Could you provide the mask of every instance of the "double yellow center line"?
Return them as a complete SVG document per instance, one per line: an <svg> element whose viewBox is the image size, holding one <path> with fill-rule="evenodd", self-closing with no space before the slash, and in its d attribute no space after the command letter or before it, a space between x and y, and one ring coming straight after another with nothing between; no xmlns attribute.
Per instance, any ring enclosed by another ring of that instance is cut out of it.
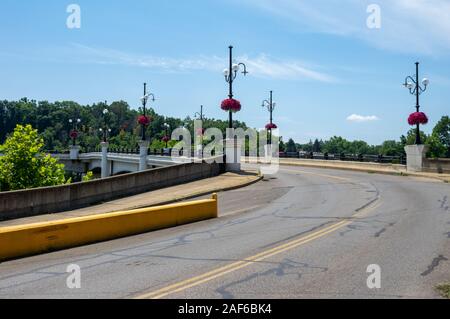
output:
<svg viewBox="0 0 450 319"><path fill-rule="evenodd" d="M136 299L160 299L172 294L177 293L210 281L223 276L227 274L249 266L253 264L295 248L334 232L352 223L352 219L361 217L378 207L380 203L375 201L349 218L341 221L322 229L294 240L290 241L247 258L244 260L232 263L203 274L188 279L152 292L137 296Z"/></svg>

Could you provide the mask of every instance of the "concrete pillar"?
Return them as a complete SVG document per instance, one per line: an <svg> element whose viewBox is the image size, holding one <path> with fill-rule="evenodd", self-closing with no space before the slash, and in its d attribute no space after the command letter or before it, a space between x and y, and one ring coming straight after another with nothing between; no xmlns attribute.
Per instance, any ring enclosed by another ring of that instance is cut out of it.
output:
<svg viewBox="0 0 450 319"><path fill-rule="evenodd" d="M235 140L236 139L226 139L225 142L226 167L227 172L228 171L235 172L240 172L241 170L241 147L242 143L239 139Z"/></svg>
<svg viewBox="0 0 450 319"><path fill-rule="evenodd" d="M106 142L102 142L101 145L102 154L101 163L101 178L105 178L110 176L110 172L108 168L108 148L109 144Z"/></svg>
<svg viewBox="0 0 450 319"><path fill-rule="evenodd" d="M70 159L73 160L78 160L79 158L80 147L77 145L71 145L70 148Z"/></svg>
<svg viewBox="0 0 450 319"><path fill-rule="evenodd" d="M264 145L264 155L265 161L266 161L270 162L273 156L272 151L272 145L270 144L268 145Z"/></svg>
<svg viewBox="0 0 450 319"><path fill-rule="evenodd" d="M203 146L202 144L198 144L197 146L196 144L196 148L195 157L198 159L203 159Z"/></svg>
<svg viewBox="0 0 450 319"><path fill-rule="evenodd" d="M139 143L140 151L139 170L140 171L146 170L147 168L147 161L149 142L147 141L140 141Z"/></svg>
<svg viewBox="0 0 450 319"><path fill-rule="evenodd" d="M416 172L420 172L423 170L424 162L429 147L425 145L409 145L405 147L405 150L407 158L407 171Z"/></svg>

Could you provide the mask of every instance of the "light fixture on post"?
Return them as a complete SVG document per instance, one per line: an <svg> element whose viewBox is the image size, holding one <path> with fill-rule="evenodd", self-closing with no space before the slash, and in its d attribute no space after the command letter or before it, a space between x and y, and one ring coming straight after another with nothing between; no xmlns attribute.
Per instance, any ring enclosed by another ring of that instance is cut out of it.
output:
<svg viewBox="0 0 450 319"><path fill-rule="evenodd" d="M163 137L162 141L165 142L166 148L168 148L168 143L170 140L170 138L168 134L169 134L168 132L170 128L170 125L166 123L163 124L165 132L165 136Z"/></svg>
<svg viewBox="0 0 450 319"><path fill-rule="evenodd" d="M270 120L268 124L267 124L265 128L269 131L269 145L273 144L272 143L272 130L277 128L276 124L273 123L273 112L276 106L276 104L277 103L273 102L273 91L270 91L270 95L269 100L265 100L262 102L262 106L263 108L266 107L270 115Z"/></svg>
<svg viewBox="0 0 450 319"><path fill-rule="evenodd" d="M147 93L147 83L144 83L144 94L142 98L140 99L143 106L143 113L140 117L139 115L138 121L142 128L141 135L142 142L146 140L146 136L145 131L146 133L146 127L150 124L151 120L151 119L146 113L146 106L149 99L154 102L155 101L155 97L153 93Z"/></svg>
<svg viewBox="0 0 450 319"><path fill-rule="evenodd" d="M78 130L78 126L81 122L81 119L77 118L78 119L69 119L69 123L71 124L72 128L72 129L69 134L69 135L73 142L72 146L76 146L76 139L78 138L79 134Z"/></svg>
<svg viewBox="0 0 450 319"><path fill-rule="evenodd" d="M411 76L407 76L403 85L404 87L408 89L411 94L416 96L416 112L411 114L408 120L409 124L416 126L416 136L415 145L421 145L422 143L420 133L420 124L428 124L428 119L424 112L420 112L420 95L426 91L428 87L430 82L428 78L424 78L420 84L419 79L419 62L416 62L416 73L415 77Z"/></svg>
<svg viewBox="0 0 450 319"><path fill-rule="evenodd" d="M415 95L416 99L416 112L409 115L408 124L416 127L415 145L406 145L405 150L407 158L407 171L421 172L423 169L427 151L428 151L428 146L422 144L420 133L420 125L424 125L428 123L428 118L425 113L420 111L420 95L426 91L430 83L429 79L425 78L420 82L419 79L419 62L416 62L416 72L415 76L407 76L403 85L409 90L410 94Z"/></svg>
<svg viewBox="0 0 450 319"><path fill-rule="evenodd" d="M241 107L239 101L233 99L233 83L237 76L242 66L243 70L242 73L245 77L248 74L246 66L244 63L233 63L233 46L229 46L229 67L223 71L224 76L226 81L229 85L229 96L228 94L229 99L222 102L222 109L229 112L229 128L232 129L233 127L233 120L232 113L240 111Z"/></svg>

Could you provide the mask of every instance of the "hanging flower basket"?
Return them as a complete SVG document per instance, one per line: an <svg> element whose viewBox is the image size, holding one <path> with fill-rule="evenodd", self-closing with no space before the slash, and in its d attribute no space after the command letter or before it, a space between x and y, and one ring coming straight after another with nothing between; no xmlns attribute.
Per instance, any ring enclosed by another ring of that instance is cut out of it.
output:
<svg viewBox="0 0 450 319"><path fill-rule="evenodd" d="M203 136L206 130L207 129L202 128L198 128L196 132L198 136Z"/></svg>
<svg viewBox="0 0 450 319"><path fill-rule="evenodd" d="M428 118L425 113L421 112L414 112L409 116L408 121L409 125L414 126L412 125L422 124L424 125L428 123Z"/></svg>
<svg viewBox="0 0 450 319"><path fill-rule="evenodd" d="M162 139L162 141L166 143L170 141L170 137L168 136L164 136Z"/></svg>
<svg viewBox="0 0 450 319"><path fill-rule="evenodd" d="M76 139L78 136L78 131L74 130L72 130L69 135L71 137L69 138Z"/></svg>
<svg viewBox="0 0 450 319"><path fill-rule="evenodd" d="M278 129L276 128L278 128L276 124L272 123L270 123L265 126L266 130Z"/></svg>
<svg viewBox="0 0 450 319"><path fill-rule="evenodd" d="M221 109L225 111L230 111L234 113L239 112L241 109L241 104L238 100L232 99L227 99L221 102Z"/></svg>
<svg viewBox="0 0 450 319"><path fill-rule="evenodd" d="M140 115L138 118L138 123L141 125L148 126L150 123L152 119L148 116Z"/></svg>

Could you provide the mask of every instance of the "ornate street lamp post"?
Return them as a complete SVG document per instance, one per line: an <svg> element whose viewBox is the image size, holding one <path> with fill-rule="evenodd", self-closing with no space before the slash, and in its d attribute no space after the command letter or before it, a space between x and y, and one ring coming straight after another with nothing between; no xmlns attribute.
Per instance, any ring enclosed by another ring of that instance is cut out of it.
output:
<svg viewBox="0 0 450 319"><path fill-rule="evenodd" d="M196 150L199 152L203 152L203 139L204 131L203 124L204 114L203 110L204 106L202 104L200 107L200 112L196 112L194 115L194 117L195 117L201 121L201 128L198 132L194 132L194 136L199 135L200 137L200 147ZM197 141L194 142L197 143Z"/></svg>
<svg viewBox="0 0 450 319"><path fill-rule="evenodd" d="M270 91L270 96L269 100L264 100L262 103L262 107L266 107L269 112L270 116L270 120L269 124L266 125L266 129L270 132L269 135L269 145L273 144L272 143L272 129L276 129L277 127L273 122L273 112L276 106L276 104L277 103L273 102L273 91Z"/></svg>
<svg viewBox="0 0 450 319"><path fill-rule="evenodd" d="M233 64L233 58L232 54L233 46L229 46L229 67L223 71L224 76L226 81L229 85L229 100L233 99L233 83L236 78L241 66L243 67L243 71L242 74L247 75L248 73L246 69L246 65L243 63L238 63ZM233 128L233 120L232 115L233 111L234 110L230 109L228 110L229 114L229 129Z"/></svg>
<svg viewBox="0 0 450 319"><path fill-rule="evenodd" d="M429 84L429 79L425 78L421 81L422 86L420 85L419 80L419 62L416 62L416 72L415 77L411 76L406 77L404 85L408 90L411 94L416 96L416 113L411 114L409 120L409 124L416 125L416 144L418 145L422 144L420 133L420 124L425 124L429 121L425 114L420 112L420 105L419 98L422 93L426 91Z"/></svg>
<svg viewBox="0 0 450 319"><path fill-rule="evenodd" d="M155 97L153 93L147 93L147 83L144 83L144 94L141 100L143 107L143 114L139 119L139 124L141 124L142 128L142 133L141 137L142 141L146 141L146 136L145 131L146 133L146 127L149 124L150 120L146 113L146 107L149 97L153 102L155 101Z"/></svg>
<svg viewBox="0 0 450 319"><path fill-rule="evenodd" d="M168 147L168 142L170 139L170 138L168 134L169 128L170 130L170 125L166 123L163 124L163 125L165 129L165 135L163 139L163 143L164 141L167 149Z"/></svg>
<svg viewBox="0 0 450 319"><path fill-rule="evenodd" d="M200 121L204 122L203 121L204 116L203 109L204 108L203 105L201 105L200 108L200 112L196 112L194 115L194 117L196 117L200 119Z"/></svg>
<svg viewBox="0 0 450 319"><path fill-rule="evenodd" d="M103 136L103 142L106 143L107 143L108 136L110 135L111 131L111 130L107 125L107 121L106 117L109 112L106 108L103 111L103 115L104 123L103 128L98 129Z"/></svg>
<svg viewBox="0 0 450 319"><path fill-rule="evenodd" d="M76 144L76 140L78 136L78 124L82 123L81 122L81 119L77 118L79 119L69 119L69 122L72 126L72 131L70 132L70 136L73 142L73 146L77 145Z"/></svg>

